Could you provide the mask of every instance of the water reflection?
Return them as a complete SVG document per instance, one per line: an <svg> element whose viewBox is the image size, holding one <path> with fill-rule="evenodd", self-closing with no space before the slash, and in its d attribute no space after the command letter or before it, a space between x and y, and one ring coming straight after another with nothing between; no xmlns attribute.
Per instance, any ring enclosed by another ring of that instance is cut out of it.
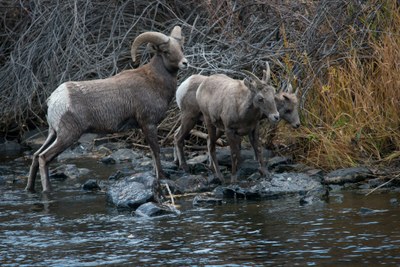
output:
<svg viewBox="0 0 400 267"><path fill-rule="evenodd" d="M210 208L192 207L190 200L180 200L181 215L151 219L135 218L128 212L119 212L105 202L104 192L86 193L73 183L65 183L59 182L56 192L49 194L31 194L23 191L23 185L0 186L0 266L100 266L104 265L157 266L239 266L298 265L302 266L351 264L353 266L385 264L390 265L398 265L400 261L400 206L391 204L391 199L400 197L398 193L366 196L348 193L332 195L329 202L306 206L300 206L297 198L253 202L249 201L232 201Z"/></svg>

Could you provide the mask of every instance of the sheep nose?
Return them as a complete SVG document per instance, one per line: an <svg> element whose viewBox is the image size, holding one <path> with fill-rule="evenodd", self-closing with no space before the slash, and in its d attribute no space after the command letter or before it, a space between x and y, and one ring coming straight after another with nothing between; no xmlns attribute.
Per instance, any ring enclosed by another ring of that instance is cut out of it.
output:
<svg viewBox="0 0 400 267"><path fill-rule="evenodd" d="M296 123L296 124L292 126L296 129L300 127L300 123Z"/></svg>
<svg viewBox="0 0 400 267"><path fill-rule="evenodd" d="M279 121L279 117L280 118L278 114L277 115L273 115L275 116L273 117L275 121Z"/></svg>
<svg viewBox="0 0 400 267"><path fill-rule="evenodd" d="M187 69L189 65L187 60L186 59L182 61L180 65L181 65L180 68L183 69Z"/></svg>

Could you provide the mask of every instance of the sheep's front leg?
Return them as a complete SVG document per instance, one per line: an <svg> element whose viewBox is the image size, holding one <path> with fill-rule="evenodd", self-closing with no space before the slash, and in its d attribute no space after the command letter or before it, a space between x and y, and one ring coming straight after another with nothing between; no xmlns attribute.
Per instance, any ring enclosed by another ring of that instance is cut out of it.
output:
<svg viewBox="0 0 400 267"><path fill-rule="evenodd" d="M236 183L237 181L237 171L241 161L240 152L240 146L241 140L240 136L236 134L234 130L230 129L225 129L225 133L228 140L231 151L231 160L232 164L231 177L231 183Z"/></svg>
<svg viewBox="0 0 400 267"><path fill-rule="evenodd" d="M259 162L259 171L261 175L268 177L271 175L265 166L265 164L263 156L262 149L260 149L259 140L259 124L257 124L256 128L251 131L248 136L249 138L249 140L253 148L256 160Z"/></svg>
<svg viewBox="0 0 400 267"><path fill-rule="evenodd" d="M156 180L153 186L153 190L154 196L156 202L161 202L160 198L162 195L162 193L160 185L160 179L166 178L165 177L165 175L162 170L160 156L160 149L158 141L157 130L157 126L155 125L146 125L141 127L144 134L145 138L147 142L150 147L153 161L153 166L155 170L156 178Z"/></svg>
<svg viewBox="0 0 400 267"><path fill-rule="evenodd" d="M220 183L225 183L222 173L220 171L217 158L216 155L216 139L217 141L216 127L212 124L210 119L208 116L204 116L204 120L208 131L207 145L209 154L210 164L214 171L216 176L222 182Z"/></svg>

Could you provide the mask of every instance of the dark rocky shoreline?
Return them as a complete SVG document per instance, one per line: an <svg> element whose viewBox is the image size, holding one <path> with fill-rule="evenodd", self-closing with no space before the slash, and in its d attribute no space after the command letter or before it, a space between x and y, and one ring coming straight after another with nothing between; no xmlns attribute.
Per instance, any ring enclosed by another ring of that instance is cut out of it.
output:
<svg viewBox="0 0 400 267"><path fill-rule="evenodd" d="M163 169L169 178L161 181L166 200L171 201L169 195L182 196L187 196L193 199L193 205L212 205L222 203L224 199L240 199L255 200L277 198L289 196L298 198L300 205L307 205L324 201L330 192L344 190L357 190L366 195L374 190L381 192L390 191L400 191L398 179L391 179L390 171L378 171L364 166L342 169L326 172L293 162L290 158L282 156L273 156L271 151L265 149L264 153L268 168L272 174L271 178L262 177L258 171L258 164L253 158L253 150L243 149L241 153L243 160L238 183L221 185L208 168L205 151L190 154L188 162L190 169L190 173L186 173L178 168L173 161L173 148L168 147L161 150ZM147 151L128 148L125 143L111 142L96 145L93 139L96 135L84 135L76 145L62 153L58 158L60 165L56 168L50 164L51 179L75 179L82 176L86 176L91 170L77 167L73 164L68 163L68 160L88 157L95 158L99 164L108 166L115 165L118 170L100 183L95 179L89 179L82 185L82 189L88 191L105 191L108 202L119 209L126 209L137 210L136 214L143 216L153 216L180 212L168 205L149 204L153 199L151 187L155 178L152 169L152 160ZM0 166L0 185L20 183L25 183L28 166L23 170L13 170L13 174L8 174L6 166ZM230 154L229 148L218 148L217 153L221 169L229 182ZM0 147L6 155L18 154L18 149L23 150L18 143L9 143ZM26 151L24 156L13 159L21 162L28 159L41 141L31 139L30 146L35 149ZM119 169L117 164L126 163L124 168Z"/></svg>

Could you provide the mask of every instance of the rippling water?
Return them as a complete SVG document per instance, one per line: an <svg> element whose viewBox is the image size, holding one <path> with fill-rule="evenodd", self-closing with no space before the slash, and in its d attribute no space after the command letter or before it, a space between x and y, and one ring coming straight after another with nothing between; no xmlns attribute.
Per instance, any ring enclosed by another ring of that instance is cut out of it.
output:
<svg viewBox="0 0 400 267"><path fill-rule="evenodd" d="M297 198L262 201L227 201L223 204L207 208L193 207L189 199L179 201L181 215L150 219L136 218L128 212L118 212L114 207L108 206L103 193L86 193L73 183L59 182L55 184L56 192L48 195L27 193L23 191L23 185L0 186L0 266L119 266L123 265L136 266L277 266L311 266L316 265L335 266L339 265L358 266L384 264L391 266L400 266L400 208L392 199L400 199L400 194L390 193L365 196L349 192L333 194L327 203L319 203L307 206L300 206Z"/></svg>

